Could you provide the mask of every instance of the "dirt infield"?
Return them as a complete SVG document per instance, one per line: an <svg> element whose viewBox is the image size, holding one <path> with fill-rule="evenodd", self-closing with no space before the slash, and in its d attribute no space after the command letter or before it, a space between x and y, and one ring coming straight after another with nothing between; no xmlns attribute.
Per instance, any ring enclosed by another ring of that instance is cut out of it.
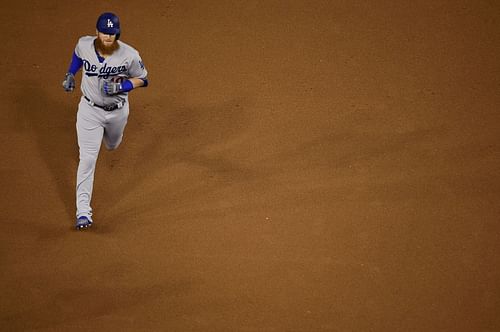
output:
<svg viewBox="0 0 500 332"><path fill-rule="evenodd" d="M500 171L500 60L500 3L493 1L176 1L22 1L0 3L1 21L0 158L1 202L0 243L0 331L278 331L500 331ZM89 232L74 232L76 166L78 161L75 124L80 90L67 95L60 86L79 36L95 34L95 21L102 11L116 11L122 22L122 39L139 50L149 72L150 87L131 92L130 116L123 143L116 152L101 151L97 166L93 201L95 225Z"/></svg>

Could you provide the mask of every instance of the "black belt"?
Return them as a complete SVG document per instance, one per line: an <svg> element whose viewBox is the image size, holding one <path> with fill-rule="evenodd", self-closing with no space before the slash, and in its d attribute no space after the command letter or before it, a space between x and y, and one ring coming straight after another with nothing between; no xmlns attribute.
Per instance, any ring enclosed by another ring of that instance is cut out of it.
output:
<svg viewBox="0 0 500 332"><path fill-rule="evenodd" d="M100 108L106 111L110 112L123 107L125 102L124 101L114 104L107 105L103 106L96 104L87 97L85 95L84 97L90 105Z"/></svg>

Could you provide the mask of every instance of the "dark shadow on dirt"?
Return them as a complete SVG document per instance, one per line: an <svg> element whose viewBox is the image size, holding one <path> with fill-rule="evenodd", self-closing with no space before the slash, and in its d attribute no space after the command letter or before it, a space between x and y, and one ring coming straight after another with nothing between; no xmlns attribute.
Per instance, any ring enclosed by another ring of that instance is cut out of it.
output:
<svg viewBox="0 0 500 332"><path fill-rule="evenodd" d="M13 118L20 130L27 131L31 134L38 147L39 154L51 174L53 184L65 208L69 220L73 219L75 214L75 200L74 187L78 154L75 125L77 104L76 96L72 96L64 102L49 97L45 92L41 81L26 81L19 83L19 89L14 90L11 103L15 106ZM61 89L61 95L65 92ZM51 210L46 212L50 214Z"/></svg>

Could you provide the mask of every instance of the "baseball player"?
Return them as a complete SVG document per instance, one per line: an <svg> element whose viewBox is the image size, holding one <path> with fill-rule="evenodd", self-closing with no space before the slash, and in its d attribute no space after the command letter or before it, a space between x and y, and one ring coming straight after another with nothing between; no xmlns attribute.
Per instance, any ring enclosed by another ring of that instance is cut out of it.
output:
<svg viewBox="0 0 500 332"><path fill-rule="evenodd" d="M78 106L76 126L79 150L79 163L77 172L76 193L76 229L82 230L91 226L93 222L92 215L91 201L96 163L102 141L108 150L114 150L120 145L129 114L128 94L132 89L148 86L147 71L137 50L120 40L120 24L119 19L115 14L107 12L99 16L96 26L96 36L85 36L80 38L75 48L70 66L63 82L64 91L71 92L75 87L75 75L83 66L81 84L82 96Z"/></svg>

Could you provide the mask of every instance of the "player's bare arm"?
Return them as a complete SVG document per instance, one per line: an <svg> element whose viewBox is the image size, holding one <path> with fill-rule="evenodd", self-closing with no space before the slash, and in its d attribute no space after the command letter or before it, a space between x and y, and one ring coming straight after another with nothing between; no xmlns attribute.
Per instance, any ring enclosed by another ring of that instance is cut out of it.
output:
<svg viewBox="0 0 500 332"><path fill-rule="evenodd" d="M145 80L144 80L140 78L131 78L129 79L133 85L134 88L143 87L145 84Z"/></svg>

